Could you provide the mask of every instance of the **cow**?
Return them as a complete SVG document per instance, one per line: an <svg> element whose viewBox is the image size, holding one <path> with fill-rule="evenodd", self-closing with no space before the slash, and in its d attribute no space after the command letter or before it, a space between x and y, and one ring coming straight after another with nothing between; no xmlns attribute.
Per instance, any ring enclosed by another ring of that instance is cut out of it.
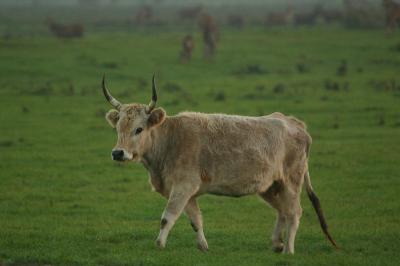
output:
<svg viewBox="0 0 400 266"><path fill-rule="evenodd" d="M47 21L49 28L50 32L54 35L59 38L80 38L82 37L84 33L84 29L83 25L78 23L72 24L60 24L55 22L52 18L48 18Z"/></svg>
<svg viewBox="0 0 400 266"><path fill-rule="evenodd" d="M201 12L202 12L203 8L201 5L197 5L199 6L189 7L183 8L178 11L178 15L179 19L183 21L186 20L192 20L197 18Z"/></svg>
<svg viewBox="0 0 400 266"><path fill-rule="evenodd" d="M208 60L212 59L215 53L217 44L219 37L219 32L218 27L213 17L210 15L203 13L199 21L199 25L202 31L204 46L204 58Z"/></svg>
<svg viewBox="0 0 400 266"><path fill-rule="evenodd" d="M292 23L293 21L294 15L293 8L291 4L289 4L285 11L281 12L272 12L267 15L265 19L265 25L270 26L275 26L288 25Z"/></svg>
<svg viewBox="0 0 400 266"><path fill-rule="evenodd" d="M308 162L311 139L303 122L293 117L277 113L259 117L255 117L221 114L210 114L190 112L184 112L174 116L168 116L163 108L156 108L157 96L154 75L152 82L152 101L147 105L137 103L123 104L112 96L106 86L103 75L102 88L105 98L114 107L106 115L106 119L111 126L116 129L118 140L111 153L112 159L117 161L142 163L149 173L149 180L154 190L167 199L167 203L161 217L160 230L156 243L161 249L166 246L167 236L182 212L186 213L197 236L198 248L203 251L209 250L203 230L202 216L196 198L204 194L210 194L237 197L253 194L257 194L277 211L276 225L272 235L272 244L274 251L293 254L295 238L302 212L300 196L303 183L316 212L323 231L330 242L336 245L328 230L320 203L311 185ZM285 227L287 231L285 242L281 238Z"/></svg>
<svg viewBox="0 0 400 266"><path fill-rule="evenodd" d="M227 21L228 25L234 28L239 28L237 29L243 28L243 27L245 23L244 18L240 15L232 14L227 17Z"/></svg>
<svg viewBox="0 0 400 266"><path fill-rule="evenodd" d="M151 21L151 20L153 16L153 10L151 6L146 5L139 8L135 15L135 20L136 24L141 25L145 24Z"/></svg>
<svg viewBox="0 0 400 266"><path fill-rule="evenodd" d="M195 43L193 37L189 34L187 35L185 35L182 41L182 49L180 53L180 59L182 63L186 63L190 61L191 60L193 49L194 51Z"/></svg>
<svg viewBox="0 0 400 266"><path fill-rule="evenodd" d="M387 35L392 34L400 19L400 3L392 0L383 0L383 4L386 14L386 33Z"/></svg>

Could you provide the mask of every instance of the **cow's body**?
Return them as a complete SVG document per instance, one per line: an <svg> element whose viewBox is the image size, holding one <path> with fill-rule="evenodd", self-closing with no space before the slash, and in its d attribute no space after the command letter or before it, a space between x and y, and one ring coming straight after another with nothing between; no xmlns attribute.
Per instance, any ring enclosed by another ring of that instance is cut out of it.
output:
<svg viewBox="0 0 400 266"><path fill-rule="evenodd" d="M279 113L261 117L249 117L218 114L182 113L173 117L167 117L162 125L153 131L153 148L143 158L144 164L151 174L151 182L155 190L168 197L175 178L185 178L194 183L198 183L197 195L206 193L230 196L240 196L257 193L263 193L271 186L274 181L280 181L284 183L290 183L290 177L298 184L302 182L303 176L306 169L307 150L311 142L303 124L291 117L287 117Z"/></svg>
<svg viewBox="0 0 400 266"><path fill-rule="evenodd" d="M186 63L190 61L192 56L192 54L195 44L193 37L191 35L187 35L183 38L182 43L182 49L180 54L180 58L182 63Z"/></svg>
<svg viewBox="0 0 400 266"><path fill-rule="evenodd" d="M319 217L322 229L330 241L335 244L328 231L318 199L312 189L307 164L311 138L306 130L305 124L295 118L278 113L260 117L251 117L220 114L208 114L187 112L168 117L163 109L155 108L156 96L153 77L153 99L149 106L138 104L121 104L111 96L103 83L103 90L107 100L118 110L110 110L106 117L111 126L116 127L118 134L118 142L112 153L113 160L142 162L150 174L150 182L155 190L168 199L167 205L162 215L160 233L156 243L164 248L170 230L183 211L187 214L197 235L198 245L201 250L207 250L208 246L203 231L202 217L195 198L206 193L236 197L252 194L257 194L277 210L277 221L272 237L274 250L294 253L294 241L302 211L300 204L300 195L303 182L305 182L307 192ZM282 232L285 227L287 231L285 244L282 239Z"/></svg>
<svg viewBox="0 0 400 266"><path fill-rule="evenodd" d="M390 0L383 0L383 5L385 10L386 16L386 33L387 35L393 33L393 32L397 25L400 19L400 4L398 1Z"/></svg>
<svg viewBox="0 0 400 266"><path fill-rule="evenodd" d="M84 26L78 23L72 24L61 24L54 22L50 17L48 20L48 25L51 32L53 34L57 37L62 38L78 38L82 37L84 33Z"/></svg>

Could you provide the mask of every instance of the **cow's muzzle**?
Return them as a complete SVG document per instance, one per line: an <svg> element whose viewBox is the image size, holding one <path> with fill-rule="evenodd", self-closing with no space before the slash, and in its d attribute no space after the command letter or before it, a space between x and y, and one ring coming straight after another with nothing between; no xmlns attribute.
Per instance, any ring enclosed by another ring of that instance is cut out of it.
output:
<svg viewBox="0 0 400 266"><path fill-rule="evenodd" d="M112 159L116 161L123 161L124 159L124 151L122 150L113 150L112 153Z"/></svg>

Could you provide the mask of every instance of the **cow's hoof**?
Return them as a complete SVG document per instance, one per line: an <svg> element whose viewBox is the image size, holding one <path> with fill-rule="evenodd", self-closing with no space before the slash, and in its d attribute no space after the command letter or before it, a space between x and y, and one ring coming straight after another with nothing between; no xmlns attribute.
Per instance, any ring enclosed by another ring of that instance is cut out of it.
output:
<svg viewBox="0 0 400 266"><path fill-rule="evenodd" d="M276 253L282 253L284 249L284 245L282 244L278 244L280 245L273 246L273 251Z"/></svg>
<svg viewBox="0 0 400 266"><path fill-rule="evenodd" d="M198 249L202 251L203 252L209 251L208 250L208 246L207 242L199 242L197 245Z"/></svg>
<svg viewBox="0 0 400 266"><path fill-rule="evenodd" d="M161 243L163 242L159 239L157 239L156 242L155 241L157 247L161 249L164 249L165 247L165 243Z"/></svg>
<svg viewBox="0 0 400 266"><path fill-rule="evenodd" d="M289 248L284 248L283 253L283 254L287 254L292 255L294 254L294 251L292 250L287 249Z"/></svg>

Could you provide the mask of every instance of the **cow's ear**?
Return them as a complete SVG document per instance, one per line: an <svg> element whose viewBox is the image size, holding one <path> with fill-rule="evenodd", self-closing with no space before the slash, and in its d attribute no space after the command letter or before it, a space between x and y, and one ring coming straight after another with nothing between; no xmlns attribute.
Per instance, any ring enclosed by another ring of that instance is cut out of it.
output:
<svg viewBox="0 0 400 266"><path fill-rule="evenodd" d="M166 116L166 112L161 108L157 108L153 110L152 111L148 119L148 126L149 128L155 126L162 124L164 121Z"/></svg>
<svg viewBox="0 0 400 266"><path fill-rule="evenodd" d="M113 109L109 110L111 111L108 111L105 117L108 122L111 126L111 127L115 128L116 125L119 119L119 112L117 110Z"/></svg>

